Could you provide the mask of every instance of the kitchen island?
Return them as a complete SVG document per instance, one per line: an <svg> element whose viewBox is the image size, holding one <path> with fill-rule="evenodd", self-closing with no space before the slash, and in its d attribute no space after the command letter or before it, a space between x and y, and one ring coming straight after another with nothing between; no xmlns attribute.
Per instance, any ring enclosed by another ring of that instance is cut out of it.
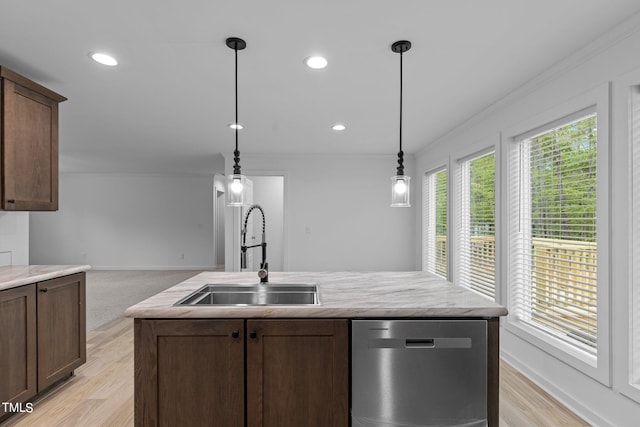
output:
<svg viewBox="0 0 640 427"><path fill-rule="evenodd" d="M348 272L270 273L270 286L278 284L316 284L321 305L217 306L174 306L178 301L207 284L257 284L256 273L204 272L127 309L125 315L135 318L135 409L136 425L169 425L176 422L198 425L252 426L265 425L316 425L349 426L350 324L352 319L481 319L487 321L487 419L489 425L498 425L498 387L499 317L508 314L505 308L475 293L431 274L422 272Z"/></svg>

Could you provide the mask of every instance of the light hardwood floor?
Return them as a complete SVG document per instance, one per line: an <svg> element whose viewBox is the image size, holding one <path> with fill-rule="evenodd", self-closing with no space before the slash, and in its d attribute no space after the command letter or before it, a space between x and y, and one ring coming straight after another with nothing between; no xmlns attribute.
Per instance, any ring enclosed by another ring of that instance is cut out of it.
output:
<svg viewBox="0 0 640 427"><path fill-rule="evenodd" d="M34 413L16 416L5 423L2 427L17 426L23 427L78 426L112 426L116 427L133 426L133 319L119 318L88 333L87 346L87 363L76 370L76 375L44 398L34 403ZM500 425L508 427L549 426L585 426L589 425L503 361L500 374Z"/></svg>

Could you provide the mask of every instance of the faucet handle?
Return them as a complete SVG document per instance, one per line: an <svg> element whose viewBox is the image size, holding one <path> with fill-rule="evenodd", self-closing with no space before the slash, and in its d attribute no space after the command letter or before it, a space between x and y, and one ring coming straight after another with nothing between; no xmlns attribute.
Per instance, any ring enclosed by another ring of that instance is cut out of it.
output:
<svg viewBox="0 0 640 427"><path fill-rule="evenodd" d="M268 264L265 260L262 264L261 262L260 268L258 272L258 277L260 278L260 282L263 283L268 283Z"/></svg>

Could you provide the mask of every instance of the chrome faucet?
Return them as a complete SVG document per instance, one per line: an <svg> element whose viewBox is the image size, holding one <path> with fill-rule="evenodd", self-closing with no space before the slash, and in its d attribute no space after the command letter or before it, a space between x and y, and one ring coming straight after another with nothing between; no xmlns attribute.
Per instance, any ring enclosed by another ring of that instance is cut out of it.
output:
<svg viewBox="0 0 640 427"><path fill-rule="evenodd" d="M241 260L241 268L246 268L246 255L247 249L258 247L262 247L262 259L258 273L261 283L268 283L268 264L266 260L267 257L266 252L266 248L267 244L265 240L265 217L263 209L259 205L255 204L250 206L245 216L244 222L244 226L242 230ZM248 246L246 244L247 223L250 215L254 209L258 209L262 216L262 243L254 245Z"/></svg>

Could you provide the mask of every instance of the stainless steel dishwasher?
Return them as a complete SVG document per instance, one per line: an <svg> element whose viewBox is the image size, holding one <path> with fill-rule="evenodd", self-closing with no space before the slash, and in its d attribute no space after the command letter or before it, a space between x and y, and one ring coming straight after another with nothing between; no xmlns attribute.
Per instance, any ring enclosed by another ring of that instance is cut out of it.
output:
<svg viewBox="0 0 640 427"><path fill-rule="evenodd" d="M352 320L352 427L487 426L487 322L483 320Z"/></svg>

